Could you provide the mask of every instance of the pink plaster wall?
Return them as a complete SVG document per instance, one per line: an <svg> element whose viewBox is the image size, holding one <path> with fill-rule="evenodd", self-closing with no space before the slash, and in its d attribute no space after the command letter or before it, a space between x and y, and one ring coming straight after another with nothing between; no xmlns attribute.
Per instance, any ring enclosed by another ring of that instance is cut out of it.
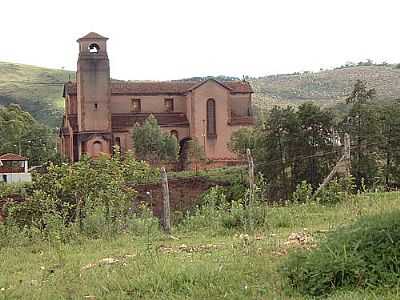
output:
<svg viewBox="0 0 400 300"><path fill-rule="evenodd" d="M181 95L173 95L175 96L167 95L142 95L138 96L126 95L112 95L111 100L111 109L112 113L127 113L131 112L131 107L132 99L141 99L141 112L147 113L157 113L166 112L164 101L166 99L174 99L174 112L182 112L186 113L186 97Z"/></svg>

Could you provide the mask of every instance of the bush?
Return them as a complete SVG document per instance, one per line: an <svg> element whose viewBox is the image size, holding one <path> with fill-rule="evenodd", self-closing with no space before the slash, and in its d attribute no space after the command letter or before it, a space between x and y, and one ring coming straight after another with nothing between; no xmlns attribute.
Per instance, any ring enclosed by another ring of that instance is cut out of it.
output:
<svg viewBox="0 0 400 300"><path fill-rule="evenodd" d="M96 238L101 232L110 236L114 233L122 231L128 226L128 217L132 217L130 210L136 192L128 186L127 182L141 182L154 175L146 163L134 160L132 156L127 155L123 161L118 153L112 159L103 157L95 161L85 158L74 164L50 165L46 173L34 176L33 185L29 193L25 193L23 202L7 206L7 223L17 225L21 228L27 228L33 230L39 230L46 238L54 234L65 240L75 231ZM5 193L0 191L0 196Z"/></svg>
<svg viewBox="0 0 400 300"><path fill-rule="evenodd" d="M209 228L215 230L238 229L247 230L253 228L253 226L263 226L266 222L266 206L256 200L252 205L248 205L244 199L231 200L227 200L224 189L220 187L213 188L203 196L203 205L197 207L193 214L184 219L181 225L184 228L188 230Z"/></svg>
<svg viewBox="0 0 400 300"><path fill-rule="evenodd" d="M354 177L346 177L333 180L328 184L326 188L321 191L317 198L318 202L325 205L333 205L344 201L348 199L353 194L355 189Z"/></svg>
<svg viewBox="0 0 400 300"><path fill-rule="evenodd" d="M373 288L381 286L390 287L398 286L400 277L400 212L396 211L388 214L364 217L352 225L338 229L336 232L330 234L323 240L318 248L311 251L299 250L291 253L281 270L287 279L290 286L305 294L316 296L325 295L339 288Z"/></svg>
<svg viewBox="0 0 400 300"><path fill-rule="evenodd" d="M305 203L312 199L313 190L311 184L310 184L305 181L302 182L296 186L296 189L294 193L293 191L292 197L292 201L297 202Z"/></svg>

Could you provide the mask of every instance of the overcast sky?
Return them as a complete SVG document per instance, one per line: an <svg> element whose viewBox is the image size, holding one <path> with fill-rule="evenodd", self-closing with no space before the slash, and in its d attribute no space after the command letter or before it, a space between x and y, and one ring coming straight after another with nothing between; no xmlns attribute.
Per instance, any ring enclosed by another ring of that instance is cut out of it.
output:
<svg viewBox="0 0 400 300"><path fill-rule="evenodd" d="M162 80L205 75L259 76L334 67L349 61L357 62L369 58L376 61L400 62L400 0L390 0L177 0L120 0L106 1L70 0L66 1L52 0L10 0L1 2L0 30L1 34L0 51L0 60L56 68L75 70L78 51L76 39L92 31L109 37L108 46L112 77L120 79L151 79Z"/></svg>

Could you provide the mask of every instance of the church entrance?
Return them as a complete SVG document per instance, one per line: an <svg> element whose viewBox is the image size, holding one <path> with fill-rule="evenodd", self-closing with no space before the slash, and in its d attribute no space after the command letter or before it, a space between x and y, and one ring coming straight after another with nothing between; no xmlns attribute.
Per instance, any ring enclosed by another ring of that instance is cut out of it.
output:
<svg viewBox="0 0 400 300"><path fill-rule="evenodd" d="M189 143L187 143L193 139L190 138L185 138L181 140L179 144L180 146L178 162L178 171L182 171L187 169L187 165L190 163L189 158L190 160L189 153Z"/></svg>

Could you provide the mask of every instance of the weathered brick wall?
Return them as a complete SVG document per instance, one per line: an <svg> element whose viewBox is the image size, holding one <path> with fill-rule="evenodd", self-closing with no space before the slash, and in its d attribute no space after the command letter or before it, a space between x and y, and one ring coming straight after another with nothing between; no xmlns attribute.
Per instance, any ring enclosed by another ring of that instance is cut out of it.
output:
<svg viewBox="0 0 400 300"><path fill-rule="evenodd" d="M186 212L198 204L201 196L205 192L213 186L227 186L229 183L221 181L216 181L210 180L204 177L190 177L192 178L170 179L168 183L170 194L170 206L172 212L177 211ZM161 183L153 183L155 184L132 185L132 187L139 193L134 201L135 205L142 203L148 204L152 208L154 215L160 217L162 213L163 204Z"/></svg>

